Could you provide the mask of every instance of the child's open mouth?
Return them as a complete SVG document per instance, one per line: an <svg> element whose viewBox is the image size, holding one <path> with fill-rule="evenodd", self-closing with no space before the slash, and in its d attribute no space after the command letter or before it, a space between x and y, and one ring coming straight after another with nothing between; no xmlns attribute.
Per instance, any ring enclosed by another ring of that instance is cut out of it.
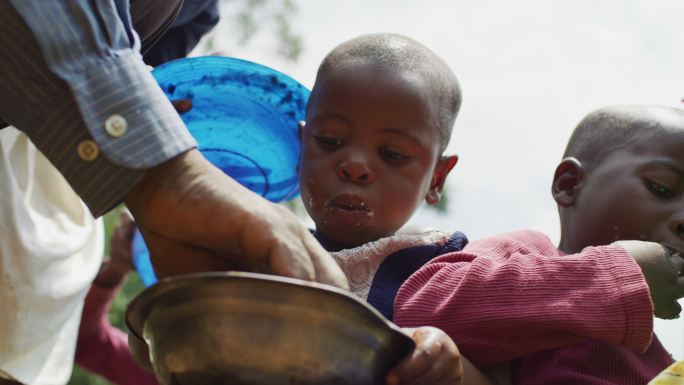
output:
<svg viewBox="0 0 684 385"><path fill-rule="evenodd" d="M328 201L327 207L340 209L350 211L357 211L370 212L369 208L365 201L360 197L356 195L348 194L343 194L335 197Z"/></svg>
<svg viewBox="0 0 684 385"><path fill-rule="evenodd" d="M329 200L326 205L333 218L342 224L356 226L362 225L368 222L372 216L372 212L365 200L356 195L350 194L341 194Z"/></svg>

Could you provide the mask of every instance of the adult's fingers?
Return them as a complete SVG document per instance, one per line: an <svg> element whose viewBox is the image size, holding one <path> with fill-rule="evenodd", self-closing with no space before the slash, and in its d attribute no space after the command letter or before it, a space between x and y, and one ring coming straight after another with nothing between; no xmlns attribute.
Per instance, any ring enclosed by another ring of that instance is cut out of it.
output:
<svg viewBox="0 0 684 385"><path fill-rule="evenodd" d="M154 268L156 275L160 278L181 274L210 271L249 270L239 263L244 260L238 256L219 255L203 248L170 239L162 235L140 229L149 248L151 262Z"/></svg>
<svg viewBox="0 0 684 385"><path fill-rule="evenodd" d="M348 289L347 281L341 269L330 255L317 241L290 211L282 207L273 205L274 217L279 218L271 236L266 237L266 242L271 242L274 246L269 249L270 272L275 274L324 283Z"/></svg>
<svg viewBox="0 0 684 385"><path fill-rule="evenodd" d="M192 101L189 99L175 99L177 100L172 100L171 102L174 107L179 114L184 113L192 109Z"/></svg>
<svg viewBox="0 0 684 385"><path fill-rule="evenodd" d="M295 240L288 242L277 242L270 250L270 266L264 266L266 272L289 277L312 281L315 280L315 269L310 257L306 254L306 250L301 240Z"/></svg>
<svg viewBox="0 0 684 385"><path fill-rule="evenodd" d="M191 150L171 160L150 170L144 179L126 198L126 203L137 216L138 226L149 230L145 237L151 250L164 258L174 259L172 269L187 267L197 271L194 266L184 266L187 262L178 260L178 251L171 248L163 250L159 245L168 244L183 246L193 246L198 250L204 250L206 255L225 257L227 262L238 263L244 270L264 272L308 280L315 280L319 269L323 280L327 282L339 282L333 266L325 262L326 254L312 246L306 240L310 235L296 217L284 207L270 203L237 183L211 164L196 150ZM164 262L159 257L158 266ZM219 265L215 263L205 263L212 266ZM156 237L155 242L148 240Z"/></svg>
<svg viewBox="0 0 684 385"><path fill-rule="evenodd" d="M340 288L348 290L349 286L347 279L340 267L332 257L318 242L312 235L307 233L303 235L303 241L311 259L315 272L315 278L318 282L336 286Z"/></svg>

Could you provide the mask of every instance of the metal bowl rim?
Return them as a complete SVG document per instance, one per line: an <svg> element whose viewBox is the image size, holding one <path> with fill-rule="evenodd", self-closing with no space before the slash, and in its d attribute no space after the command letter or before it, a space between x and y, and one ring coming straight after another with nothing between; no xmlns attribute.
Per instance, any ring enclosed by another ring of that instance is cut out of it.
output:
<svg viewBox="0 0 684 385"><path fill-rule="evenodd" d="M145 321L142 314L143 309L155 298L162 295L166 292L183 286L196 284L199 279L204 283L219 280L223 281L227 278L234 282L249 281L259 281L279 286L295 287L299 289L308 288L316 290L322 295L335 297L360 309L371 322L383 325L389 329L391 334L398 334L409 339L395 324L390 322L377 310L351 293L343 289L330 285L293 278L257 273L230 271L228 272L206 272L178 275L162 279L144 290L129 303L125 316L125 321L129 331L144 342L142 332Z"/></svg>

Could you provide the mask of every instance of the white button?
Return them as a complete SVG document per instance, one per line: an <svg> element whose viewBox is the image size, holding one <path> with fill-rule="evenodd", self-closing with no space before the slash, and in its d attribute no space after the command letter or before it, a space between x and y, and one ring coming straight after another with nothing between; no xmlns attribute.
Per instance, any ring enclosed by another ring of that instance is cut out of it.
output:
<svg viewBox="0 0 684 385"><path fill-rule="evenodd" d="M79 143L77 148L77 152L80 158L85 161L92 161L96 159L99 155L100 150L97 144L92 140L84 140Z"/></svg>
<svg viewBox="0 0 684 385"><path fill-rule="evenodd" d="M123 136L127 130L127 121L123 116L116 114L109 116L105 122L105 129L108 134L113 137L116 138Z"/></svg>

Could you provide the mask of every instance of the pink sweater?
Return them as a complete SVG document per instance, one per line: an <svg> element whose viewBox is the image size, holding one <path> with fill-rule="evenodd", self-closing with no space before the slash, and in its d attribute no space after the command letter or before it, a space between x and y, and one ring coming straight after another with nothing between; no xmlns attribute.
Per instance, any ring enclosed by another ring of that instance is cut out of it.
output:
<svg viewBox="0 0 684 385"><path fill-rule="evenodd" d="M158 385L154 375L140 368L135 362L128 348L128 342L126 334L109 323L108 314L111 302L117 291L117 287L110 288L102 288L93 284L86 297L80 326L76 352L76 363L80 366L106 378L113 383L119 385Z"/></svg>
<svg viewBox="0 0 684 385"><path fill-rule="evenodd" d="M410 277L401 287L395 303L395 323L404 327L431 325L441 328L453 338L462 354L480 367L512 361L513 383L518 384L644 384L673 361L671 357L652 334L653 310L648 288L637 264L622 248L613 246L589 247L578 254L566 255L559 250L542 233L522 231L470 243L463 251L447 254L431 261Z"/></svg>

